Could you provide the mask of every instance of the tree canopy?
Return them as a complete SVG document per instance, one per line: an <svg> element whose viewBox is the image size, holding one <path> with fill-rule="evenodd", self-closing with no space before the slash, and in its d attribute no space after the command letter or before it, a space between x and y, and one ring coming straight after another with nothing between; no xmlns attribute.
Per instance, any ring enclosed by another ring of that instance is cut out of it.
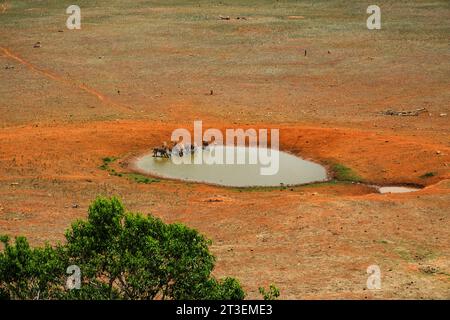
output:
<svg viewBox="0 0 450 320"><path fill-rule="evenodd" d="M0 240L4 245L4 250L0 254L0 297L7 299L187 299L243 299L245 294L238 281L232 278L217 279L211 275L216 258L209 252L210 241L195 230L178 223L167 224L155 217L127 212L119 199L98 197L89 207L87 220L78 220L66 231L64 244L54 246L46 245L41 248L32 248L25 237L16 237L15 243L11 243L9 237L3 235ZM74 266L80 270L79 288L66 288L67 278L75 276L67 274L69 266Z"/></svg>

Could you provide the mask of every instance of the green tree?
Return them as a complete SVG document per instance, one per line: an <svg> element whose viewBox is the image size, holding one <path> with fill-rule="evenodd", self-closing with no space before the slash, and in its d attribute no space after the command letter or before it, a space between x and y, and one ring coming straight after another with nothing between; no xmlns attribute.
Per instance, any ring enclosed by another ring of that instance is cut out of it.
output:
<svg viewBox="0 0 450 320"><path fill-rule="evenodd" d="M245 294L238 281L232 278L216 279L211 275L215 260L209 249L210 241L196 231L181 224L166 224L154 217L126 212L120 200L114 197L109 199L105 198L97 198L89 208L87 221L77 220L66 233L66 243L59 246L31 249L25 238L16 238L16 245L10 245L7 238L2 239L6 249L0 254L0 295L7 298L16 299L157 299L243 299ZM77 265L81 270L81 289L65 290L66 268L70 265Z"/></svg>
<svg viewBox="0 0 450 320"><path fill-rule="evenodd" d="M25 237L17 237L14 244L10 244L10 238L3 235L0 239L4 246L4 250L0 254L0 298L5 299L48 299L59 294L63 288L65 277L65 273L64 252L59 248L53 248L48 245L42 248L31 248Z"/></svg>

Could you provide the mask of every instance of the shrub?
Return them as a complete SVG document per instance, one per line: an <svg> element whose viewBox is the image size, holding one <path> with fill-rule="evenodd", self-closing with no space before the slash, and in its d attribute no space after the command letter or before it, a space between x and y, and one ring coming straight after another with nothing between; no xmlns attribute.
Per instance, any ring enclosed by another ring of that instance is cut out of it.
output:
<svg viewBox="0 0 450 320"><path fill-rule="evenodd" d="M272 284L269 286L269 290L267 291L262 287L259 288L259 291L261 295L262 295L264 300L276 300L280 295L280 290L274 285Z"/></svg>
<svg viewBox="0 0 450 320"><path fill-rule="evenodd" d="M215 260L209 249L210 241L196 231L181 224L165 224L159 218L126 212L120 200L114 197L109 199L99 197L89 206L88 219L74 222L65 235L67 243L53 247L47 245L43 248L30 248L26 239L22 237L16 238L15 245L10 245L8 237L2 237L5 248L0 254L0 296L9 299L243 299L245 294L238 281L232 278L218 280L211 276ZM66 268L71 265L77 265L81 271L81 289L66 290L64 286L67 278Z"/></svg>

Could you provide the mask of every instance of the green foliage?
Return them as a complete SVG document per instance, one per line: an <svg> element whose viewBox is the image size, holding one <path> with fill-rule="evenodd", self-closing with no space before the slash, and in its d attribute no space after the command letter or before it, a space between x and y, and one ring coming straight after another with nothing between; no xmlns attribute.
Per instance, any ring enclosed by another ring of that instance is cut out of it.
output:
<svg viewBox="0 0 450 320"><path fill-rule="evenodd" d="M76 221L66 233L66 243L55 247L31 248L25 238L21 237L16 238L15 245L11 245L7 237L0 238L5 248L0 254L0 297L12 299L243 299L245 294L237 280L229 277L219 281L211 276L215 260L209 249L210 241L196 231L181 224L165 224L159 218L126 212L121 202L116 198L103 198L99 197L90 205L88 212L88 219ZM66 268L71 265L77 265L81 270L82 281L80 289L65 290L64 286L67 279Z"/></svg>
<svg viewBox="0 0 450 320"><path fill-rule="evenodd" d="M160 180L158 179L147 177L140 174L132 173L127 173L123 175L125 175L131 180L136 182L139 183L149 184L153 182L159 182Z"/></svg>
<svg viewBox="0 0 450 320"><path fill-rule="evenodd" d="M346 181L361 182L362 178L351 169L341 164L334 164L332 168L335 175L335 178L339 181Z"/></svg>
<svg viewBox="0 0 450 320"><path fill-rule="evenodd" d="M434 172L428 172L424 174L419 177L423 179L427 178L430 178L436 175L436 173Z"/></svg>
<svg viewBox="0 0 450 320"><path fill-rule="evenodd" d="M8 237L2 235L1 240L5 249L0 254L0 298L17 299L47 299L57 295L61 290L64 283L64 274L66 266L62 258L63 254L60 248L53 248L47 245L42 248L31 248L25 237L17 237L14 244L10 244Z"/></svg>
<svg viewBox="0 0 450 320"><path fill-rule="evenodd" d="M108 171L113 170L114 172L114 169L110 169L109 167L109 163L110 164L117 160L117 157L106 157L102 159L103 163L103 164L98 167L102 170L106 170Z"/></svg>
<svg viewBox="0 0 450 320"><path fill-rule="evenodd" d="M115 161L116 159L117 161L117 157L106 157L102 159L105 164L108 164Z"/></svg>
<svg viewBox="0 0 450 320"><path fill-rule="evenodd" d="M269 286L269 290L267 291L262 287L259 288L259 291L261 295L262 295L264 300L276 300L280 295L280 290L274 285L272 284Z"/></svg>
<svg viewBox="0 0 450 320"><path fill-rule="evenodd" d="M108 172L111 176L126 177L130 180L139 183L149 184L155 182L159 182L160 180L158 179L147 177L143 175L136 173L132 173L118 172L114 169L109 166L111 164L119 158L115 157L106 157L102 159L103 163L103 164L98 167L102 170L108 171Z"/></svg>

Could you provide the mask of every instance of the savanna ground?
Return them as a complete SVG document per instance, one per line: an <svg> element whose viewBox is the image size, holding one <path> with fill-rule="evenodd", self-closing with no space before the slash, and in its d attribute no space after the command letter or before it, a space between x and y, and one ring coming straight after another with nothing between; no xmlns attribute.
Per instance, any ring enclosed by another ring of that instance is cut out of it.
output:
<svg viewBox="0 0 450 320"><path fill-rule="evenodd" d="M82 13L82 29L70 31L65 26L69 1L0 1L0 234L26 235L34 245L62 240L64 231L74 219L86 217L87 207L97 194L120 196L129 210L153 214L168 222L184 222L213 240L212 250L217 258L216 275L238 277L251 298L257 298L259 285L277 284L284 299L364 298L427 298L450 299L450 40L450 4L447 0L379 1L382 12L382 29L370 31L366 26L366 7L372 3L339 0L325 1L77 1ZM378 194L364 185L341 181L289 188L225 188L166 180L146 181L144 177L129 174L128 160L169 138L173 128L192 128L192 120L203 120L205 126L223 128L280 128L281 148L331 167L340 163L353 171L340 179L357 180L383 185L414 184L425 186L422 191L406 194ZM367 266L379 264L382 274L382 290L366 290ZM411 110L425 107L428 112L409 117L380 115L386 109ZM105 157L119 158L101 169ZM219 16L230 16L230 20L219 20Z"/></svg>

